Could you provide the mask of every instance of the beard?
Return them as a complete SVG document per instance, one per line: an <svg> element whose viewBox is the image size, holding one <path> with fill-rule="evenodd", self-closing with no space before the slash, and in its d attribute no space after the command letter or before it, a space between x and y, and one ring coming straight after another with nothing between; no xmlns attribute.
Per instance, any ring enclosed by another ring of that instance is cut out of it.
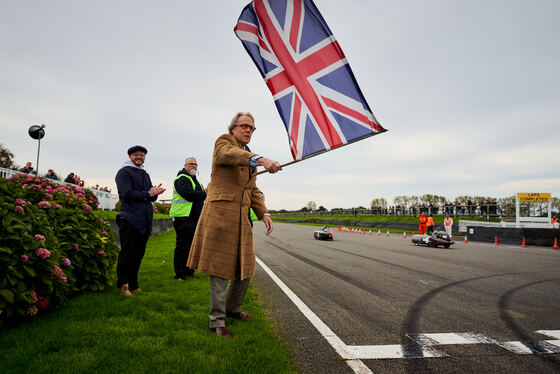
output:
<svg viewBox="0 0 560 374"><path fill-rule="evenodd" d="M195 177L197 172L195 169L190 169L192 170L188 170L187 173L191 176Z"/></svg>

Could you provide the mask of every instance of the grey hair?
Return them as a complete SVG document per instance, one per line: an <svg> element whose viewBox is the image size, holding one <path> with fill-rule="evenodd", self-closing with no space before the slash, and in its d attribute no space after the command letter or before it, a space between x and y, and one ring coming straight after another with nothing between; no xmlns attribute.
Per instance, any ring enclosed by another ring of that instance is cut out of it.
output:
<svg viewBox="0 0 560 374"><path fill-rule="evenodd" d="M185 165L189 159L193 159L196 160L196 158L191 156L192 157L187 157L185 160Z"/></svg>
<svg viewBox="0 0 560 374"><path fill-rule="evenodd" d="M249 112L238 112L232 119L228 127L228 132L229 134L233 134L233 129L237 126L237 122L240 117L242 116L246 116L250 117L253 122L253 127L255 122L253 115Z"/></svg>

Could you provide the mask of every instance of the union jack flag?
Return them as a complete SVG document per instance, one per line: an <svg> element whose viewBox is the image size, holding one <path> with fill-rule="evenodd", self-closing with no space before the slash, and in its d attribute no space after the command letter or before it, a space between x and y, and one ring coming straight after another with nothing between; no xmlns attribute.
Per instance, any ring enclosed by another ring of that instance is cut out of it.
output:
<svg viewBox="0 0 560 374"><path fill-rule="evenodd" d="M376 120L359 87L341 48L312 0L254 0L243 9L234 30L259 70L271 92L279 113L287 130L292 155L295 160L303 159L370 136L386 131Z"/></svg>

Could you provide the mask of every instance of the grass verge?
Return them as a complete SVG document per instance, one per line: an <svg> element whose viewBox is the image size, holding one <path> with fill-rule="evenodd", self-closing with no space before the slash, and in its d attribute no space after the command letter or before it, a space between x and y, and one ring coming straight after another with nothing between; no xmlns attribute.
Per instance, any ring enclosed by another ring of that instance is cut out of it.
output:
<svg viewBox="0 0 560 374"><path fill-rule="evenodd" d="M172 259L175 240L174 230L150 239L139 275L139 283L143 291L132 297L121 297L115 287L96 293L85 294L72 299L61 309L32 322L0 331L0 358L3 373L245 373L294 373L293 364L259 305L258 297L254 289L250 287L245 298L244 311L253 316L255 321L239 321L228 318L225 324L235 337L231 339L222 338L210 333L208 329L209 294L208 275L197 273L197 278L180 281L174 279Z"/></svg>

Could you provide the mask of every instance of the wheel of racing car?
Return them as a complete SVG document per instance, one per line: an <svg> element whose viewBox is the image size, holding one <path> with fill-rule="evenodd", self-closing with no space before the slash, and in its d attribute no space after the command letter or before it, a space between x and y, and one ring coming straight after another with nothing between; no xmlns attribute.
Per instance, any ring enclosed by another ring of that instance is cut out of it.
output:
<svg viewBox="0 0 560 374"><path fill-rule="evenodd" d="M450 244L445 244L443 245L446 249L450 247Z"/></svg>

